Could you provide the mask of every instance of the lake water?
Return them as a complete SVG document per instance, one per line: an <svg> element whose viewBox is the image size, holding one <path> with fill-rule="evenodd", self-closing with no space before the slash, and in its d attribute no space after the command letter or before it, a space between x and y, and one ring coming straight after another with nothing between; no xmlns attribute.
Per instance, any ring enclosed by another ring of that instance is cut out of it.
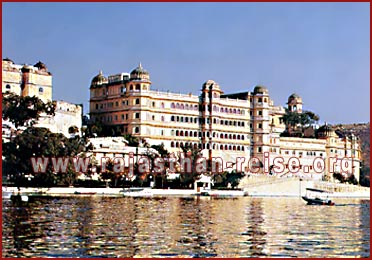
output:
<svg viewBox="0 0 372 260"><path fill-rule="evenodd" d="M3 201L2 230L2 257L262 257L370 257L370 200L336 200L337 206L308 206L300 198L256 198L246 197L231 199L220 199L204 197L186 198L120 198L98 197L76 197L72 198L41 198L24 205L15 206L11 201Z"/></svg>

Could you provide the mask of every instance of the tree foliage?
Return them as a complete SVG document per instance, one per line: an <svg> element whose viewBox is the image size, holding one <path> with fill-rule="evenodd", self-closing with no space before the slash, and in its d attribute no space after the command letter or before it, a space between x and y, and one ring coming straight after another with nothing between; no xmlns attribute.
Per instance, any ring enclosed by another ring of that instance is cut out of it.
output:
<svg viewBox="0 0 372 260"><path fill-rule="evenodd" d="M56 104L51 102L44 103L42 100L35 96L32 97L28 96L19 96L13 93L8 92L3 94L2 107L2 115L3 119L8 120L14 124L16 128L21 127L26 127L34 125L40 117L40 114L44 113L48 115L54 115Z"/></svg>
<svg viewBox="0 0 372 260"><path fill-rule="evenodd" d="M284 134L283 132L283 136L302 136L306 127L308 127L318 121L319 121L319 116L314 113L310 111L302 111L302 113L295 112L287 110L286 108L286 112L282 117L283 122L286 126L286 130Z"/></svg>
<svg viewBox="0 0 372 260"><path fill-rule="evenodd" d="M65 157L78 156L81 152L85 151L85 140L77 136L73 138L67 138L62 134L51 133L47 128L41 128L29 127L24 131L9 142L3 144L3 162L6 166L3 172L9 177L9 180L18 184L23 181L25 175L30 174L34 175L34 182L42 186L42 185L49 186L60 183L71 184L71 180L67 180L66 178L71 179L73 174L75 174L71 168L69 168L67 173L54 174L51 162L45 172L46 173L33 173L31 158L41 158L45 157L49 158L56 157Z"/></svg>

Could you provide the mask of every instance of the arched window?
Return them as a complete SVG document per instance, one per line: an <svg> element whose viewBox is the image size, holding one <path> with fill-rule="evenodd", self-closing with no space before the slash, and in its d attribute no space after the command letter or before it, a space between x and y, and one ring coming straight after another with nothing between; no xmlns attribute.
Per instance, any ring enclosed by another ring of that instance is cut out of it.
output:
<svg viewBox="0 0 372 260"><path fill-rule="evenodd" d="M188 131L185 131L185 136L188 137Z"/></svg>
<svg viewBox="0 0 372 260"><path fill-rule="evenodd" d="M185 106L186 111L187 110L189 110L189 105L187 103Z"/></svg>
<svg viewBox="0 0 372 260"><path fill-rule="evenodd" d="M41 86L39 89L39 93L43 93L44 91L44 90Z"/></svg>
<svg viewBox="0 0 372 260"><path fill-rule="evenodd" d="M136 90L140 90L140 84L136 84Z"/></svg>
<svg viewBox="0 0 372 260"><path fill-rule="evenodd" d="M174 146L174 142L172 140L171 145L172 149Z"/></svg>
<svg viewBox="0 0 372 260"><path fill-rule="evenodd" d="M164 122L165 120L164 116L161 116L161 121Z"/></svg>
<svg viewBox="0 0 372 260"><path fill-rule="evenodd" d="M171 103L171 108L174 109L175 108L175 104L173 103Z"/></svg>
<svg viewBox="0 0 372 260"><path fill-rule="evenodd" d="M8 83L6 86L7 91L8 90L12 89L11 88L11 87Z"/></svg>
<svg viewBox="0 0 372 260"><path fill-rule="evenodd" d="M161 108L164 109L165 107L165 105L163 101L161 104Z"/></svg>
<svg viewBox="0 0 372 260"><path fill-rule="evenodd" d="M224 149L223 145L220 145L220 150L224 150Z"/></svg>
<svg viewBox="0 0 372 260"><path fill-rule="evenodd" d="M179 148L179 142L176 142L176 148Z"/></svg>
<svg viewBox="0 0 372 260"><path fill-rule="evenodd" d="M184 109L184 104L181 104L180 107L180 109Z"/></svg>
<svg viewBox="0 0 372 260"><path fill-rule="evenodd" d="M140 131L139 127L135 127L134 131L135 133L139 133Z"/></svg>
<svg viewBox="0 0 372 260"><path fill-rule="evenodd" d="M176 136L179 136L179 130L176 130Z"/></svg>
<svg viewBox="0 0 372 260"><path fill-rule="evenodd" d="M176 103L176 109L179 109L180 107L179 103Z"/></svg>
<svg viewBox="0 0 372 260"><path fill-rule="evenodd" d="M184 136L184 132L182 131L180 131L180 136Z"/></svg>

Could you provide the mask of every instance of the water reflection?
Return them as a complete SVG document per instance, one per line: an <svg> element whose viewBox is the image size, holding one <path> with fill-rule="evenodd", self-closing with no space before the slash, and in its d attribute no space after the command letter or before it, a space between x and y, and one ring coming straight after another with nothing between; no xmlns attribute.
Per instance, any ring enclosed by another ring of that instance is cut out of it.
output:
<svg viewBox="0 0 372 260"><path fill-rule="evenodd" d="M16 205L9 201L3 201L3 221L2 252L4 257L182 257L258 257L262 256L277 257L330 257L349 256L368 257L370 244L370 200L341 200L333 207L306 206L299 198L264 198L214 199L205 197L185 198L119 198L97 197L77 197L75 198L41 198L24 205Z"/></svg>

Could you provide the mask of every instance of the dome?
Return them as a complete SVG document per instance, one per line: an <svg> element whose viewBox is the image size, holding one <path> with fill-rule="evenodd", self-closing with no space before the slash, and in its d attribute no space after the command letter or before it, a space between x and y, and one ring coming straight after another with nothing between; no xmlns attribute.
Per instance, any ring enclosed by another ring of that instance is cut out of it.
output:
<svg viewBox="0 0 372 260"><path fill-rule="evenodd" d="M14 61L7 57L2 60L4 61L9 62L13 64L14 64Z"/></svg>
<svg viewBox="0 0 372 260"><path fill-rule="evenodd" d="M222 92L218 83L217 83L213 80L210 80L206 81L203 85L203 89L209 88L210 90L219 92L223 93Z"/></svg>
<svg viewBox="0 0 372 260"><path fill-rule="evenodd" d="M265 86L257 85L254 89L254 94L268 94L268 90Z"/></svg>
<svg viewBox="0 0 372 260"><path fill-rule="evenodd" d="M36 67L41 70L44 69L42 70L47 70L47 68L45 64L40 61L33 66Z"/></svg>
<svg viewBox="0 0 372 260"><path fill-rule="evenodd" d="M294 93L290 95L288 99L288 100L293 99L301 99L301 98L298 94Z"/></svg>
<svg viewBox="0 0 372 260"><path fill-rule="evenodd" d="M140 62L139 65L139 66L133 70L132 71L130 74L130 78L133 79L144 79L149 80L149 75L148 71L146 71L142 66Z"/></svg>
<svg viewBox="0 0 372 260"><path fill-rule="evenodd" d="M101 70L98 75L95 76L92 80L91 85L101 85L107 83L108 83L108 80L107 79L103 74Z"/></svg>

